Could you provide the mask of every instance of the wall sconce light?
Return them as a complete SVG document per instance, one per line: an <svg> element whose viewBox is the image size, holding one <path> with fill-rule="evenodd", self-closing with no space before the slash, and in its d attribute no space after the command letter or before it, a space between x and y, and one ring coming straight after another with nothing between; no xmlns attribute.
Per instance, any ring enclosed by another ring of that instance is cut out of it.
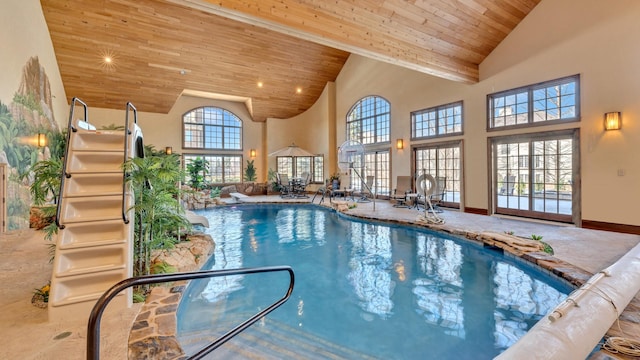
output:
<svg viewBox="0 0 640 360"><path fill-rule="evenodd" d="M165 149L166 156L167 155L171 155L172 153L172 147L168 146Z"/></svg>
<svg viewBox="0 0 640 360"><path fill-rule="evenodd" d="M609 113L605 113L605 118L604 122L605 130L619 130L621 127L621 112L607 112Z"/></svg>
<svg viewBox="0 0 640 360"><path fill-rule="evenodd" d="M46 145L46 135L42 133L38 133L37 138L37 146L40 147L45 147Z"/></svg>
<svg viewBox="0 0 640 360"><path fill-rule="evenodd" d="M403 149L404 147L403 138L402 140L401 138L396 140L396 148L399 149Z"/></svg>
<svg viewBox="0 0 640 360"><path fill-rule="evenodd" d="M250 152L250 156L251 158L255 158L256 156L256 151L255 149L251 149Z"/></svg>

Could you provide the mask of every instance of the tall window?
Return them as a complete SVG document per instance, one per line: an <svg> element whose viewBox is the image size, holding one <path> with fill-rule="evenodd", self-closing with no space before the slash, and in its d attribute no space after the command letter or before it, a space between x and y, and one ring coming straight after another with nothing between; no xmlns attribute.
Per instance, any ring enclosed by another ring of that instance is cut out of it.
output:
<svg viewBox="0 0 640 360"><path fill-rule="evenodd" d="M184 148L227 150L242 150L242 121L235 115L227 110L216 107L201 107L190 111L183 115Z"/></svg>
<svg viewBox="0 0 640 360"><path fill-rule="evenodd" d="M578 163L577 154L574 150L574 145L578 143L575 138L576 134L572 131L555 134L538 134L497 139L493 140L494 186L494 198L497 213L525 216L558 221L572 222L573 201L576 189L574 189L575 179L574 165Z"/></svg>
<svg viewBox="0 0 640 360"><path fill-rule="evenodd" d="M372 185L372 192L378 195L389 196L390 194L389 171L389 150L383 150L379 151L369 151L362 155L351 157L355 171L351 170L350 179L351 188L357 191L361 191L364 187L363 182L366 182L367 176L374 176L374 181Z"/></svg>
<svg viewBox="0 0 640 360"><path fill-rule="evenodd" d="M310 182L315 183L324 183L324 175L323 171L324 167L323 156L318 156L308 157L304 157L277 157L276 160L277 173L286 174L290 177L288 178L301 177L303 173L308 172L310 175Z"/></svg>
<svg viewBox="0 0 640 360"><path fill-rule="evenodd" d="M242 167L242 155L208 155L184 154L184 161L185 165L199 157L207 161L209 165L209 171L205 178L205 182L216 184L233 183L240 183L242 180L243 165Z"/></svg>
<svg viewBox="0 0 640 360"><path fill-rule="evenodd" d="M411 138L416 139L449 135L461 134L463 130L462 101L439 106L417 111L411 114L411 121L412 129Z"/></svg>
<svg viewBox="0 0 640 360"><path fill-rule="evenodd" d="M445 177L445 194L442 200L447 206L456 207L460 207L461 183L461 159L460 142L444 144L415 149L415 161L416 177L423 173L430 174L435 177Z"/></svg>
<svg viewBox="0 0 640 360"><path fill-rule="evenodd" d="M536 125L543 123L566 121L576 121L580 120L579 91L579 75L572 76L491 94L487 96L489 114L488 115L488 128L500 128L521 125L519 126Z"/></svg>
<svg viewBox="0 0 640 360"><path fill-rule="evenodd" d="M347 140L355 140L365 145L385 142L389 142L390 116L390 105L386 100L378 96L368 96L358 101L351 109L347 115Z"/></svg>
<svg viewBox="0 0 640 360"><path fill-rule="evenodd" d="M386 196L390 195L390 152L388 147L390 139L390 103L380 96L368 96L355 103L347 115L347 140L354 140L364 144L365 152L362 157L353 159L353 166L360 174L365 182L367 176L374 176L373 190L376 194ZM353 170L350 175L351 187L358 191L362 189L362 181Z"/></svg>

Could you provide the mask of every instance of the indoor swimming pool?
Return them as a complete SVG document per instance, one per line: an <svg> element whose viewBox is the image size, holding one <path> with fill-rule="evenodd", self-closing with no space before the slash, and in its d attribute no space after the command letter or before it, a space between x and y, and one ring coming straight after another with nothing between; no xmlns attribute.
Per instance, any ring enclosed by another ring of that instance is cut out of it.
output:
<svg viewBox="0 0 640 360"><path fill-rule="evenodd" d="M213 353L224 354L224 358L305 359L345 358L350 359L491 359L514 343L573 290L570 286L521 261L463 239L417 227L357 220L315 205L243 205L216 208L197 212L207 217L210 224L208 231L216 243L215 251L203 269L229 269L290 264L296 274L295 288L289 301ZM192 281L185 291L178 312L178 337L187 355L198 349L281 297L288 287L287 273L267 273Z"/></svg>

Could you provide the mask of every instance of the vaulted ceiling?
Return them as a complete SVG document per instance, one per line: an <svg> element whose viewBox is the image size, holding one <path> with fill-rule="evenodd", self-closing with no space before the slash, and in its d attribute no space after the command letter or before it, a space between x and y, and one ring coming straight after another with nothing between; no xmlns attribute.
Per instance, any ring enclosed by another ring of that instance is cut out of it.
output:
<svg viewBox="0 0 640 360"><path fill-rule="evenodd" d="M478 66L485 58L541 0L185 0L40 0L51 36L68 100L76 95L93 107L122 109L129 100L141 111L167 113L181 94L245 102L256 122L271 118L289 118L307 110L317 99L327 82L335 80L349 55L353 53L402 66L450 80L471 83L478 81Z"/></svg>

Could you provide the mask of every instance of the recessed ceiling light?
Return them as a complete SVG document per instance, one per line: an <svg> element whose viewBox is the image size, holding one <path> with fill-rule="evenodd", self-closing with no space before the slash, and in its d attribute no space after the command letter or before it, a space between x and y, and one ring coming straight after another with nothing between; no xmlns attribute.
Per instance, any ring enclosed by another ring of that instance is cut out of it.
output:
<svg viewBox="0 0 640 360"><path fill-rule="evenodd" d="M298 93L298 94L302 93L302 88L298 87L297 89L296 87L296 93Z"/></svg>
<svg viewBox="0 0 640 360"><path fill-rule="evenodd" d="M263 87L263 82L259 81L257 84L258 87L261 88Z"/></svg>
<svg viewBox="0 0 640 360"><path fill-rule="evenodd" d="M105 71L114 71L117 63L117 58L113 51L109 50L102 50L100 53L100 67Z"/></svg>

